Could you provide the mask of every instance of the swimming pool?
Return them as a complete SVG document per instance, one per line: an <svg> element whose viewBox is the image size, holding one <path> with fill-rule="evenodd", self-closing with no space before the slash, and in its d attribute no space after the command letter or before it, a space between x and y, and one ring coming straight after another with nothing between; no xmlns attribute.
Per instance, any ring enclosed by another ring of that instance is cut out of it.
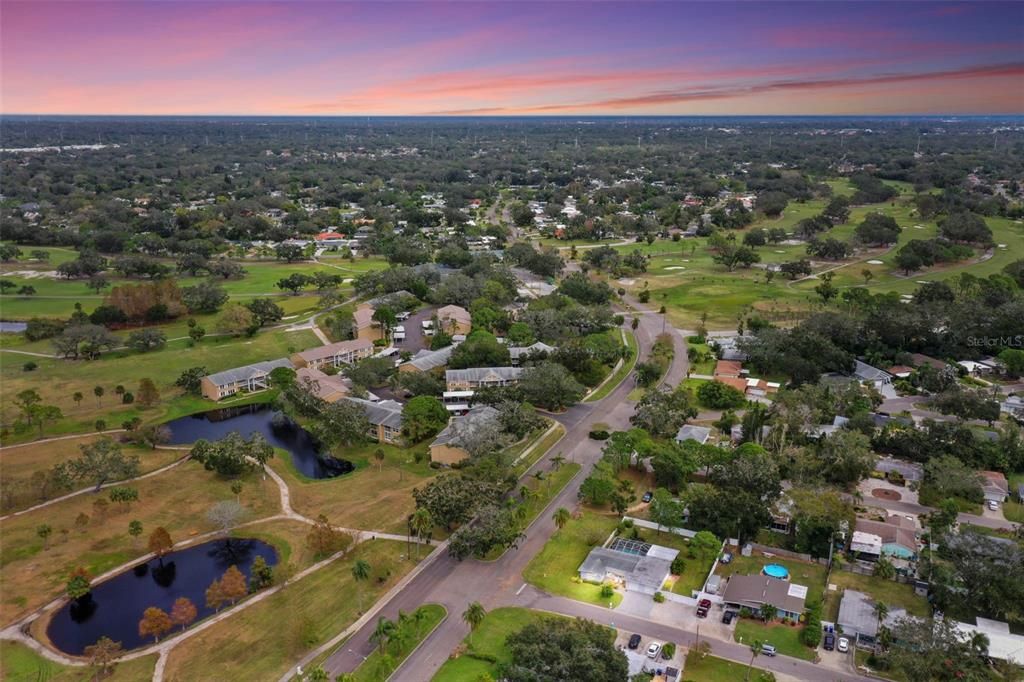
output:
<svg viewBox="0 0 1024 682"><path fill-rule="evenodd" d="M762 572L766 575L770 577L785 580L790 576L787 568L778 564L769 564L764 566Z"/></svg>

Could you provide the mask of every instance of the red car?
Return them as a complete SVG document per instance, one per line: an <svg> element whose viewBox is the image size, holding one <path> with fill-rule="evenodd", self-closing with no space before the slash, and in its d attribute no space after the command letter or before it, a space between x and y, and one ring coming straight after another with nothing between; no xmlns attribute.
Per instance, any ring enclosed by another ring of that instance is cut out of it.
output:
<svg viewBox="0 0 1024 682"><path fill-rule="evenodd" d="M698 604L696 615L701 618L706 618L708 613L711 606L711 601L708 599L702 599Z"/></svg>

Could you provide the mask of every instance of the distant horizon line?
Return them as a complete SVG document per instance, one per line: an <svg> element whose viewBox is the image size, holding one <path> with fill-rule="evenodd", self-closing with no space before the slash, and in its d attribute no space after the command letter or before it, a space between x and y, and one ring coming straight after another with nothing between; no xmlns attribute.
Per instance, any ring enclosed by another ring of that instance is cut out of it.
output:
<svg viewBox="0 0 1024 682"><path fill-rule="evenodd" d="M36 119L51 118L261 118L298 119L469 119L569 119L575 118L616 120L677 118L681 119L756 118L784 119L791 118L814 119L897 119L904 118L925 119L948 118L1024 118L1024 111L1014 113L908 113L892 114L870 113L804 114L642 114L613 115L609 114L383 114L228 114L206 113L180 114L167 113L147 114L105 113L96 114L62 113L0 113L0 118Z"/></svg>

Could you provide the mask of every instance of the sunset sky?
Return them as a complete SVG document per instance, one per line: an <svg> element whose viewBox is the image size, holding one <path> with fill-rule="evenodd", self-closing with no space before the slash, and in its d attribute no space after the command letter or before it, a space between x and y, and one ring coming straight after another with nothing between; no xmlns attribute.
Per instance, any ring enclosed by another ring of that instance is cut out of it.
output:
<svg viewBox="0 0 1024 682"><path fill-rule="evenodd" d="M654 2L279 2L12 2L0 0L1 112L8 113L104 114L276 114L280 115L525 114L763 114L1024 113L1024 2L801 2Z"/></svg>

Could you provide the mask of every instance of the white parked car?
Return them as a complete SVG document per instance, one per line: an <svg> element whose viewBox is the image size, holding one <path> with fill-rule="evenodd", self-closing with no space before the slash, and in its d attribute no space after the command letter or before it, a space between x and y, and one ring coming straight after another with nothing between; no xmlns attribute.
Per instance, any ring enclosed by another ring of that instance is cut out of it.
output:
<svg viewBox="0 0 1024 682"><path fill-rule="evenodd" d="M433 325L433 320L425 320L420 324L422 324L422 328L425 330L432 329Z"/></svg>
<svg viewBox="0 0 1024 682"><path fill-rule="evenodd" d="M839 652L845 653L849 651L849 640L845 637L840 637L837 643L837 648Z"/></svg>
<svg viewBox="0 0 1024 682"><path fill-rule="evenodd" d="M661 649L661 644L656 642L652 642L647 649L647 656L651 659L655 659L658 655Z"/></svg>
<svg viewBox="0 0 1024 682"><path fill-rule="evenodd" d="M405 311L401 312L396 315L396 319L399 321L403 321L407 320L410 316L411 315L409 312Z"/></svg>
<svg viewBox="0 0 1024 682"><path fill-rule="evenodd" d="M398 325L393 328L393 332L396 333L400 333L404 334L406 330L404 326L402 325Z"/></svg>
<svg viewBox="0 0 1024 682"><path fill-rule="evenodd" d="M987 505L989 510L996 511L998 511L999 507L997 502L993 500L990 500Z"/></svg>

